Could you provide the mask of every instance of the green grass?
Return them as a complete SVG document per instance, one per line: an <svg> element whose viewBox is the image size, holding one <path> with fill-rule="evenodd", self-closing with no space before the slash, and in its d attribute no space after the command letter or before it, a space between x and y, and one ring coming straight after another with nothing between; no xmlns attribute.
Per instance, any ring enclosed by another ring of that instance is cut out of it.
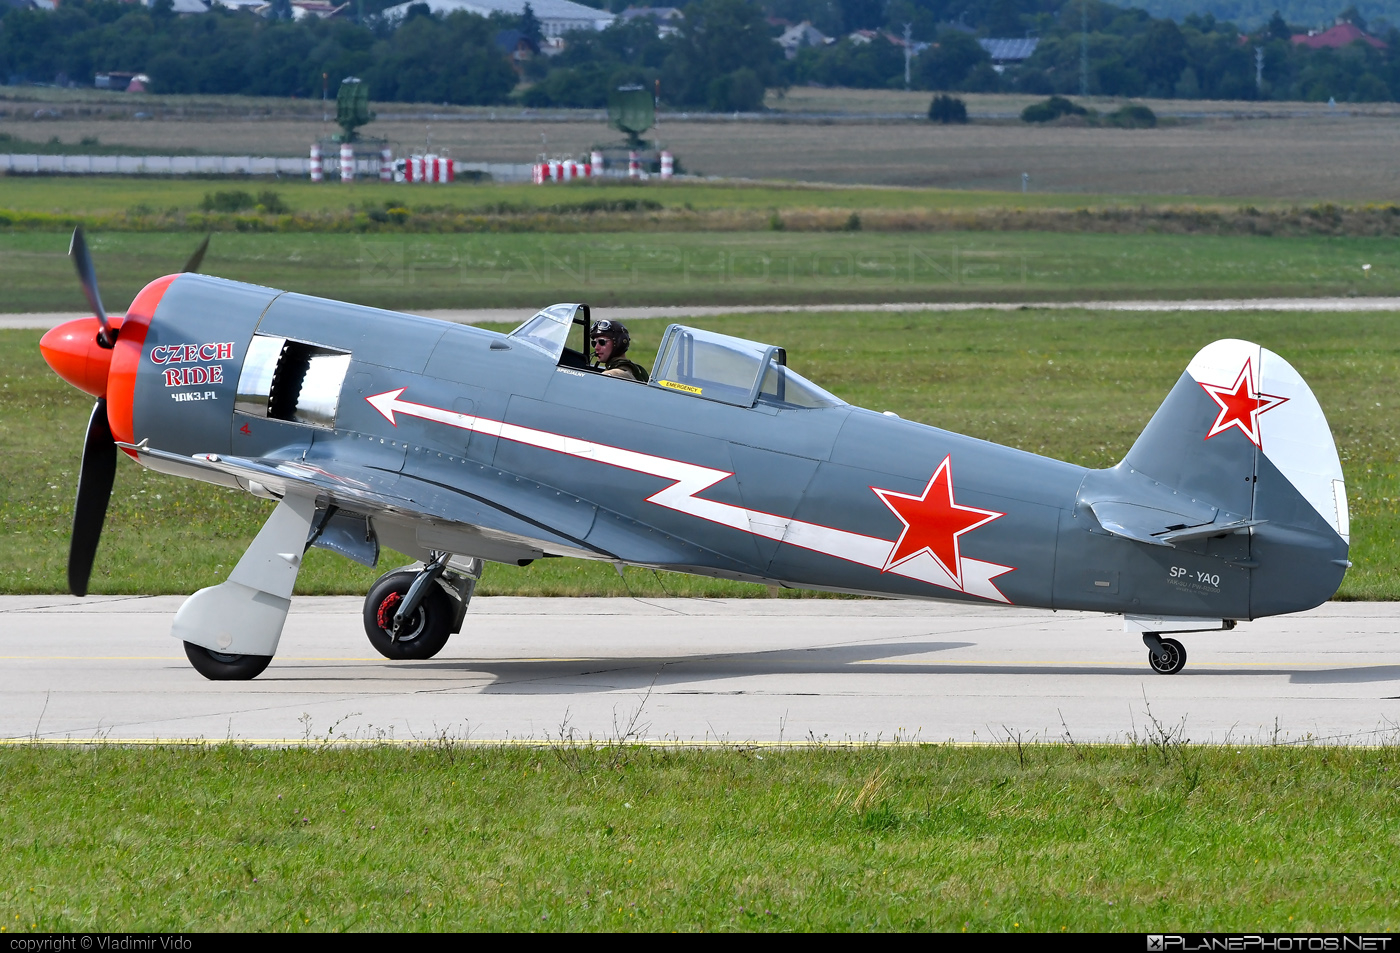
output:
<svg viewBox="0 0 1400 953"><path fill-rule="evenodd" d="M907 233L692 232L688 233L393 235L219 233L213 240L203 269L210 274L390 308L536 307L556 301L586 301L594 305L865 303L892 301L987 301L1400 294L1400 241L1381 237L1261 237L1140 234L1136 235L1023 232ZM68 235L59 233L0 233L0 307L7 311L81 310L85 306L67 257ZM199 240L196 234L105 233L90 237L105 303L121 310L148 280L179 269Z"/></svg>
<svg viewBox="0 0 1400 953"><path fill-rule="evenodd" d="M446 743L416 748L11 748L0 752L6 810L0 813L0 917L4 931L447 931L451 930L852 931L1392 932L1400 928L1395 899L1400 893L1400 749L1193 748L1160 738L1125 747L1028 746L696 751L626 747L470 748Z"/></svg>
<svg viewBox="0 0 1400 953"><path fill-rule="evenodd" d="M195 154L196 150L185 148L155 148L102 143L99 137L88 137L76 142L64 142L56 135L45 141L28 141L0 131L0 152L18 154L99 156L126 155L186 155Z"/></svg>
<svg viewBox="0 0 1400 953"><path fill-rule="evenodd" d="M788 347L790 365L853 403L1087 466L1106 467L1120 460L1197 349L1215 339L1232 336L1254 340L1282 354L1309 380L1327 414L1344 463L1352 516L1352 561L1340 595L1348 599L1400 599L1400 432L1394 383L1400 376L1400 339L1393 316L1372 314L1200 313L1123 314L1070 311L885 314L751 315L699 320L698 325ZM38 331L0 331L0 471L0 592L62 592L73 494L90 400L51 374L37 352ZM92 584L96 593L186 593L224 579L271 505L236 492L150 473L122 461ZM526 568L492 565L478 590L484 594L648 595L766 595L763 587L629 569L625 582L606 564L544 559ZM297 583L301 593L362 593L393 556L375 571L313 549ZM649 366L665 325L656 320L633 322L634 353Z"/></svg>
<svg viewBox="0 0 1400 953"><path fill-rule="evenodd" d="M0 209L67 214L112 214L140 205L156 209L197 209L206 192L239 188L254 192L271 187L296 211L336 211L353 204L419 206L424 204L469 209L500 203L541 206L600 197L650 199L670 208L745 209L839 208L844 209L1074 209L1086 207L1203 204L1232 208L1250 201L1171 196L1087 194L1048 194L915 188L810 186L794 184L662 183L583 182L545 187L523 184L456 184L446 187L369 182L313 184L303 178L276 180L266 177L246 179L148 178L129 176L16 176L0 176Z"/></svg>

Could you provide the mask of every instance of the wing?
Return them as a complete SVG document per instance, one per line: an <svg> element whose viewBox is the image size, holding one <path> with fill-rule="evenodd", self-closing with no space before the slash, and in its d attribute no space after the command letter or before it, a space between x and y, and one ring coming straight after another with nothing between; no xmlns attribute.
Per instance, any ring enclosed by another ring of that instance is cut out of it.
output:
<svg viewBox="0 0 1400 953"><path fill-rule="evenodd" d="M541 484L485 468L480 474L454 472L452 486L405 474L328 460L246 458L215 454L180 455L139 445L119 444L143 465L157 471L279 498L290 493L312 495L346 509L373 517L385 544L404 551L440 549L502 562L514 562L546 556L571 556L661 568L722 567L734 578L758 578L755 567L738 564L715 552Z"/></svg>
<svg viewBox="0 0 1400 953"><path fill-rule="evenodd" d="M160 472L245 490L258 495L280 497L290 494L314 495L340 507L385 521L414 527L431 549L434 536L478 535L474 551L463 547L463 552L508 562L550 555L566 555L610 559L616 557L572 536L551 529L545 522L494 504L478 494L440 486L402 474L338 463L331 468L298 460L235 457L218 454L181 455L137 445L122 445L144 466Z"/></svg>

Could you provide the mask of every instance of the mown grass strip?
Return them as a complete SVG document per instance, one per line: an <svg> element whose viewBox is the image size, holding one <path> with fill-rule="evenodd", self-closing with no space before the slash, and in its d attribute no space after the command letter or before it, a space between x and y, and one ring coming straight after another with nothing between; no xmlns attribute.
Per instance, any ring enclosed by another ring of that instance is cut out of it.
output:
<svg viewBox="0 0 1400 953"><path fill-rule="evenodd" d="M1026 193L922 188L856 187L766 182L631 182L615 180L582 181L545 187L515 184L456 184L445 187L370 182L313 184L304 179L112 176L91 175L71 176L0 175L0 208L20 211L95 216L120 214L132 209L191 211L200 208L205 194L222 190L243 189L253 194L272 188L294 211L314 214L354 208L429 207L460 210L487 209L503 206L525 209L603 201L653 202L670 209L765 211L793 208L978 210L983 209L1060 209L1197 205L1226 209L1251 203L1267 209L1286 204L1270 200L1221 200L1194 196Z"/></svg>
<svg viewBox="0 0 1400 953"><path fill-rule="evenodd" d="M1400 928L1393 897L1400 893L1400 749L1194 747L1167 733L1122 748L1075 745L960 747L665 750L624 744L471 748L447 742L417 748L23 747L0 750L6 810L0 813L0 926L9 931L153 930L836 930L1385 932Z"/></svg>
<svg viewBox="0 0 1400 953"><path fill-rule="evenodd" d="M585 301L598 308L613 305L751 305L821 303L942 302L1285 297L1400 295L1400 244L1388 237L1299 237L967 231L915 233L840 231L703 232L400 234L224 233L215 236L203 266L207 274L393 309L516 307L529 311L556 301ZM69 234L58 232L0 232L0 308L11 312L76 310L84 306L67 257ZM199 241L195 234L103 232L88 235L107 303L122 309L150 279L178 269Z"/></svg>
<svg viewBox="0 0 1400 953"><path fill-rule="evenodd" d="M244 212L137 205L117 213L101 214L0 209L0 230L62 232L77 226L110 232L206 232L399 234L709 232L793 231L798 232L870 231L907 233L1040 231L1073 233L1298 236L1400 236L1400 206L1390 203L1359 205L1323 204L1269 208L1179 205L1150 207L1146 205L1058 208L939 208L908 204L901 208L783 204L769 209L667 206L651 198L595 198L546 204L498 202L475 206L409 203L392 200L317 211L286 211L249 202Z"/></svg>

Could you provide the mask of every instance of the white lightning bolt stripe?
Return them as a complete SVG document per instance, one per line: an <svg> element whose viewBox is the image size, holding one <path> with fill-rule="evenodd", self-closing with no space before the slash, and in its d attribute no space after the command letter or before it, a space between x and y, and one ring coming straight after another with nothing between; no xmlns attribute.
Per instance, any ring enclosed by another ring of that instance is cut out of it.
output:
<svg viewBox="0 0 1400 953"><path fill-rule="evenodd" d="M734 474L728 471L711 468L417 403L399 399L406 387L364 398L395 427L395 414L415 417L453 427L675 481L646 499L649 503L741 531L880 570L884 568L895 542L701 498L697 495ZM1015 568L963 557L959 563L964 584L960 585L933 559L924 553L890 569L889 573L1000 602L1010 603L991 580Z"/></svg>

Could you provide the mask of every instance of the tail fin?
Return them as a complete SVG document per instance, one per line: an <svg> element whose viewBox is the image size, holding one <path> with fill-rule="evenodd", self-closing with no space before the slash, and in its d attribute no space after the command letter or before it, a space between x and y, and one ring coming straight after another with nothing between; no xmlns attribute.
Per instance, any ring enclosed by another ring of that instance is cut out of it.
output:
<svg viewBox="0 0 1400 953"><path fill-rule="evenodd" d="M1309 607L1331 598L1347 565L1349 519L1344 480L1338 455L1322 409L1307 384L1287 361L1259 345L1239 340L1221 340L1207 346L1197 354L1125 458L1124 465L1182 493L1244 517L1252 523L1251 557L1257 565L1251 586L1251 615L1257 616Z"/></svg>

